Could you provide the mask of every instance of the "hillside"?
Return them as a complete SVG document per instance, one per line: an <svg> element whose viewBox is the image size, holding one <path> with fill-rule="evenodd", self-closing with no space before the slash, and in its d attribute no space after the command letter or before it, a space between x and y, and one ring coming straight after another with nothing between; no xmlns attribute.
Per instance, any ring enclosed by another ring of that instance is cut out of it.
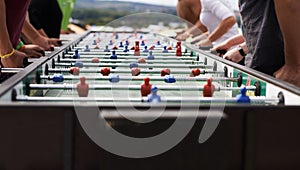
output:
<svg viewBox="0 0 300 170"><path fill-rule="evenodd" d="M75 4L75 8L84 9L107 9L111 10L122 11L139 12L161 12L176 15L176 9L175 7L163 6L155 5L140 3L130 2L116 1L110 0L112 1L105 0L107 1L99 0L77 0Z"/></svg>
<svg viewBox="0 0 300 170"><path fill-rule="evenodd" d="M161 6L157 5L152 5L140 3L118 1L110 0L112 1L86 0L76 0L75 7L72 16L73 19L77 20L80 24L85 25L89 24L90 25L105 25L115 20L128 15L136 13L151 12L156 12L165 13L173 15L176 15L176 7ZM137 19L139 26L146 25L145 22L149 23L149 22L144 20L146 19L138 16L128 20L124 24L129 24L137 25ZM153 18L153 17L149 20L154 20L151 23L157 23L161 19L166 17L158 18ZM176 22L177 19L170 18L172 19L168 19L169 22ZM147 16L147 20L151 17L152 16ZM123 25L124 23L120 23Z"/></svg>

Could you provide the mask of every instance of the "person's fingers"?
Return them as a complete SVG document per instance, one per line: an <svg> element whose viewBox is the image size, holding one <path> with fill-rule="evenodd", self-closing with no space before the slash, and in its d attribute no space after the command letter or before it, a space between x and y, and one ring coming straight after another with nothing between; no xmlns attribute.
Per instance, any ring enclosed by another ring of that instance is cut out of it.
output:
<svg viewBox="0 0 300 170"><path fill-rule="evenodd" d="M231 59L232 58L227 55L224 55L223 58L227 60L232 61Z"/></svg>

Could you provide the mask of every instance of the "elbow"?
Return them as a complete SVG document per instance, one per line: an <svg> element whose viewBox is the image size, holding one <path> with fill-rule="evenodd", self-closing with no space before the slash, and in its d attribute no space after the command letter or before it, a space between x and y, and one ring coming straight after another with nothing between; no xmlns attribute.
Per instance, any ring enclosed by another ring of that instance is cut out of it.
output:
<svg viewBox="0 0 300 170"><path fill-rule="evenodd" d="M228 31L235 23L236 25L236 21L237 22L235 17L233 16L231 16L222 21L223 23L224 21L224 26Z"/></svg>

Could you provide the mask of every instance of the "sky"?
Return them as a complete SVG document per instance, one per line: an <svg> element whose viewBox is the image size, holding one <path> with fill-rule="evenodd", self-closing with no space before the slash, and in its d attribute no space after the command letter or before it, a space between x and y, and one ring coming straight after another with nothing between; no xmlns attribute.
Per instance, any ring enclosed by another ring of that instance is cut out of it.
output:
<svg viewBox="0 0 300 170"><path fill-rule="evenodd" d="M172 6L176 6L178 0L118 0L121 1L126 1L137 2L144 3L155 4L159 5Z"/></svg>
<svg viewBox="0 0 300 170"><path fill-rule="evenodd" d="M139 2L144 3L155 4L159 5L172 6L176 6L178 0L117 0L120 1L124 1ZM231 0L234 6L236 6L236 10L237 8L237 1L239 0Z"/></svg>

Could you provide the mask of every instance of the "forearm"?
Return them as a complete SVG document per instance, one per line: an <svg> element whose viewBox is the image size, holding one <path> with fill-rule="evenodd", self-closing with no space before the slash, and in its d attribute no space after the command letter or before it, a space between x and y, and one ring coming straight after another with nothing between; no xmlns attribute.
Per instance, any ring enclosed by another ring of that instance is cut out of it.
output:
<svg viewBox="0 0 300 170"><path fill-rule="evenodd" d="M227 18L222 21L221 22L215 30L211 33L210 33L209 37L208 37L211 42L213 42L220 38L223 35L228 32L231 27L236 23L236 21L235 17L232 16Z"/></svg>
<svg viewBox="0 0 300 170"><path fill-rule="evenodd" d="M201 23L199 19L198 22L195 24L198 29L196 30L201 31L201 33L207 32L208 31L206 27L206 26Z"/></svg>
<svg viewBox="0 0 300 170"><path fill-rule="evenodd" d="M4 0L0 0L0 43L0 55L2 55L10 53L12 49L13 48L11 43L10 40L7 28L6 21L6 6Z"/></svg>
<svg viewBox="0 0 300 170"><path fill-rule="evenodd" d="M246 44L246 42L244 42L239 45L243 50L246 55L248 52L248 48Z"/></svg>
<svg viewBox="0 0 300 170"><path fill-rule="evenodd" d="M27 39L31 42L33 42L33 41L41 36L39 32L30 24L29 20L28 13L27 14L26 19L25 19L22 31L22 33L26 38Z"/></svg>
<svg viewBox="0 0 300 170"><path fill-rule="evenodd" d="M300 1L298 0L290 0L286 1L280 0L274 0L275 8L279 24L284 38L285 54L285 62L287 65L296 66L300 67L300 36L299 32L300 26Z"/></svg>
<svg viewBox="0 0 300 170"><path fill-rule="evenodd" d="M187 24L189 28L193 26L198 22L200 13L201 13L201 9L200 0L178 0L177 7L177 15L186 22L187 20Z"/></svg>
<svg viewBox="0 0 300 170"><path fill-rule="evenodd" d="M226 41L225 43L227 48L229 49L230 48L237 45L241 44L245 42L244 36L242 34L238 34L238 35L232 37L227 40Z"/></svg>

